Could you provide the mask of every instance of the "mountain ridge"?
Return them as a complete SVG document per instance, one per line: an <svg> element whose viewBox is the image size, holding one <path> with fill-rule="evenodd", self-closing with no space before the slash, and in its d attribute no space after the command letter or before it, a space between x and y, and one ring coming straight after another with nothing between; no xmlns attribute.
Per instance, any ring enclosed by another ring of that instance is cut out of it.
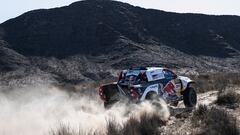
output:
<svg viewBox="0 0 240 135"><path fill-rule="evenodd" d="M68 55L80 53L94 53L98 51L98 47L101 48L110 44L117 40L119 36L124 36L138 43L145 43L152 38L158 42L177 49L192 55L204 55L218 57L230 57L230 53L234 52L235 49L239 50L239 43L238 36L234 37L234 41L224 38L229 38L227 28L225 31L223 22L231 24L231 30L237 28L240 32L240 27L234 24L240 23L240 18L231 16L212 16L196 14L183 14L171 13L155 10L136 7L124 3L113 1L91 1L79 1L64 7L44 10L37 10L31 11L17 18L2 24L3 28L6 32L5 38L15 47L15 49L28 55L30 50L34 52L29 54L30 55L43 55L47 56L52 54L55 55ZM17 37L11 37L14 35L21 35L10 28L14 26L21 31L18 32L23 36ZM216 39L218 35L223 37L226 42ZM49 47L51 51L47 52L45 47L41 48L44 45ZM218 30L220 25L224 32L224 33ZM91 47L96 48L96 51L90 51ZM72 47L67 49L65 44L68 44ZM234 49L233 49L227 48L228 43ZM205 50L206 47L213 47L208 50ZM30 45L35 44L35 49ZM27 37L32 39L23 39ZM61 49L56 50L59 46ZM224 24L229 27L229 24ZM62 31L66 34L61 34ZM20 47L19 42L22 43ZM202 27L208 27L205 29ZM61 40L58 42L55 40ZM218 26L213 26L217 24ZM195 51L195 53L190 52Z"/></svg>
<svg viewBox="0 0 240 135"><path fill-rule="evenodd" d="M1 32L0 37L8 49L21 55L29 62L29 65L34 65L34 68L38 68L41 72L48 73L58 80L78 82L93 80L94 81L109 77L116 76L115 71L125 68L137 66L165 66L171 68L183 69L191 72L234 71L238 71L240 54L240 17L236 16L216 16L197 14L181 14L137 7L121 2L105 0L87 0L73 3L68 6L58 8L34 10L26 13L18 17L5 22L0 25ZM16 60L13 64L18 65Z"/></svg>

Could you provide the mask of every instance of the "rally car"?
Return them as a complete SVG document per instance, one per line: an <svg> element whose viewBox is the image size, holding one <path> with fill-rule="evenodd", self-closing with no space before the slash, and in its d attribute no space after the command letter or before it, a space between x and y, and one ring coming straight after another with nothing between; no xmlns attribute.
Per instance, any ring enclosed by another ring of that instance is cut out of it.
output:
<svg viewBox="0 0 240 135"><path fill-rule="evenodd" d="M137 102L145 100L153 100L161 98L165 100L168 103L176 106L179 101L183 100L185 107L194 107L197 102L197 95L194 89L193 84L194 86L194 81L187 77L181 76L176 75L174 72L167 68L159 67L141 67L139 68L132 68L124 70L120 73L118 81L113 83L109 84L102 85L99 89L99 94L100 98L104 101L104 106L107 107L118 101L123 97L127 98L131 101Z"/></svg>

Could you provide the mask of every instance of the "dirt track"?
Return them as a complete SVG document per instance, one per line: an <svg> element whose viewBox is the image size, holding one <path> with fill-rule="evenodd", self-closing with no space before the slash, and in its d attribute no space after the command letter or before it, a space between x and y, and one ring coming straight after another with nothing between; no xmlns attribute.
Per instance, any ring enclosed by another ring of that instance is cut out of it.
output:
<svg viewBox="0 0 240 135"><path fill-rule="evenodd" d="M119 123L123 123L132 116L137 117L143 113L149 113L158 112L159 116L165 119L170 116L166 126L164 126L159 129L165 134L189 134L192 129L190 120L192 110L185 108L181 101L177 107L172 107L168 110L165 104L163 102L164 108L158 110L148 103L143 103L139 105L129 105L119 104L108 110L104 110L102 101L98 97L95 90L91 90L91 92L70 93L52 86L45 85L47 86L38 86L21 89L15 89L7 91L0 91L0 103L1 107L0 118L2 120L0 123L0 134L5 134L12 135L19 134L30 135L34 134L38 135L47 134L52 129L56 129L61 124L65 124L75 129L80 129L86 132L97 130L104 132L106 125L106 120L113 119ZM205 104L209 106L215 106L215 104L211 104L216 100L217 95L217 91L209 91L209 92L198 94L198 104ZM235 110L228 110L230 113L235 115L240 122L240 110L239 108Z"/></svg>

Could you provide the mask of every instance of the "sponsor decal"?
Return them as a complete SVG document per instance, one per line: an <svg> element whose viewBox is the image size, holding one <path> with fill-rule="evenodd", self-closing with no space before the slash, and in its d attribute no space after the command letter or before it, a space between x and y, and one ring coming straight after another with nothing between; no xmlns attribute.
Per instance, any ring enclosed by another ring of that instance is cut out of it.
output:
<svg viewBox="0 0 240 135"><path fill-rule="evenodd" d="M180 89L181 88L181 84L179 83L176 84L176 89Z"/></svg>
<svg viewBox="0 0 240 135"><path fill-rule="evenodd" d="M151 88L149 89L153 89L157 88L157 85L154 85L149 87Z"/></svg>
<svg viewBox="0 0 240 135"><path fill-rule="evenodd" d="M170 83L169 81L165 87L164 86L163 92L169 94L175 93L175 87L173 82L171 80Z"/></svg>

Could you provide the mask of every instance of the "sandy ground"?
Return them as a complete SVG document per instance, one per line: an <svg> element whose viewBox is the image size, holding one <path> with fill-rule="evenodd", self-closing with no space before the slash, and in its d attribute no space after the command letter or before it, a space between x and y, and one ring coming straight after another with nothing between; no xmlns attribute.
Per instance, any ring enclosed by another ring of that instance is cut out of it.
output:
<svg viewBox="0 0 240 135"><path fill-rule="evenodd" d="M169 107L163 102L160 103L164 106L161 110L152 106L150 103L146 102L136 105L131 105L117 104L109 110L104 110L102 102L97 95L95 90L90 92L82 93L70 93L52 86L45 85L41 86L31 87L19 89L14 89L6 91L0 91L0 104L1 108L0 115L0 135L33 135L31 134L39 135L47 135L51 129L55 129L61 124L65 124L75 129L80 129L86 132L98 130L101 132L105 132L107 120L112 119L119 123L123 123L132 116L137 117L144 113L149 113L157 112L162 119L168 119L167 125L158 129L166 135L173 134L177 135L181 134L186 135L191 133L191 126L190 118L192 110L185 108L183 102L180 102L177 107ZM217 99L217 91L209 91L209 92L198 94L198 104L204 104L210 106L216 106L212 103ZM232 114L237 117L240 126L240 107L234 110L225 108ZM240 88L234 88L239 94L240 92Z"/></svg>

